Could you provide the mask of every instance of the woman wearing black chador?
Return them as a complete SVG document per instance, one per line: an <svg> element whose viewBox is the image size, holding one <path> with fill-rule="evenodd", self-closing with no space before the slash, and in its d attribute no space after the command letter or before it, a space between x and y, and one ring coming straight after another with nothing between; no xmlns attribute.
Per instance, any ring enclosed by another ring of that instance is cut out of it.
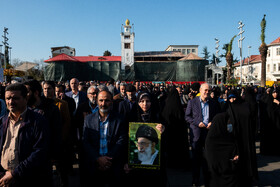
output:
<svg viewBox="0 0 280 187"><path fill-rule="evenodd" d="M144 169L134 169L128 168L128 165L125 165L126 177L126 186L134 186L138 187L143 186L159 186L166 187L166 174L165 167L164 150L161 145L161 151L159 160L160 164L160 170ZM130 114L127 118L129 122L133 122L154 123L158 123L157 128L162 135L161 140L162 142L164 138L164 134L162 134L165 128L161 123L161 121L159 118L159 109L153 99L151 94L147 92L140 92L137 97L136 102L137 104L133 106L132 110Z"/></svg>
<svg viewBox="0 0 280 187"><path fill-rule="evenodd" d="M206 157L211 175L210 180L210 186L215 187L236 187L251 186L254 179L256 181L258 177L257 170L256 153L253 130L250 115L250 110L248 105L245 103L243 104L230 104L226 112L216 115L212 121L212 124L207 136L205 149Z"/></svg>
<svg viewBox="0 0 280 187"><path fill-rule="evenodd" d="M261 108L260 117L260 153L264 155L267 155L280 156L280 144L278 143L280 139L280 105L279 94L277 90L276 89L272 90L269 88L265 94L263 96L260 102L260 110Z"/></svg>
<svg viewBox="0 0 280 187"><path fill-rule="evenodd" d="M184 111L183 107L180 102L179 93L175 87L171 87L168 91L164 106L161 115L165 125L165 140L164 144L166 152L167 159L167 163L168 167L181 168L186 168L190 165L189 160L189 150L188 135L188 131L187 124L184 118Z"/></svg>

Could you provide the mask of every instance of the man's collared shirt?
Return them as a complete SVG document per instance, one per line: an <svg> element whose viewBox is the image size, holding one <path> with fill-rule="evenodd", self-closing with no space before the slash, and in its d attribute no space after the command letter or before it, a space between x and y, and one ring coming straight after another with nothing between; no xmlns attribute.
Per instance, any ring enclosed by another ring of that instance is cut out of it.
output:
<svg viewBox="0 0 280 187"><path fill-rule="evenodd" d="M5 142L3 148L1 155L1 163L2 167L6 170L12 171L17 167L19 163L18 146L18 133L21 125L24 121L27 109L25 109L25 111L21 114L20 115L18 119L14 119L10 112L9 115L9 119L6 136Z"/></svg>
<svg viewBox="0 0 280 187"><path fill-rule="evenodd" d="M95 108L92 107L90 100L89 102L89 106L91 110L92 114L93 114L99 110L99 108L97 104Z"/></svg>
<svg viewBox="0 0 280 187"><path fill-rule="evenodd" d="M100 131L99 129L100 135L100 149L99 151L100 155L104 156L105 155L108 153L107 140L107 134L109 122L108 117L110 116L108 115L106 119L102 122L99 115L99 123Z"/></svg>
<svg viewBox="0 0 280 187"><path fill-rule="evenodd" d="M205 126L207 126L209 122L209 103L207 99L206 102L203 102L201 99L201 97L199 97L200 102L201 106L202 115L203 119L203 124L204 122Z"/></svg>
<svg viewBox="0 0 280 187"><path fill-rule="evenodd" d="M79 102L79 93L78 91L76 95L73 93L72 97L74 100L76 104L76 109L77 109Z"/></svg>

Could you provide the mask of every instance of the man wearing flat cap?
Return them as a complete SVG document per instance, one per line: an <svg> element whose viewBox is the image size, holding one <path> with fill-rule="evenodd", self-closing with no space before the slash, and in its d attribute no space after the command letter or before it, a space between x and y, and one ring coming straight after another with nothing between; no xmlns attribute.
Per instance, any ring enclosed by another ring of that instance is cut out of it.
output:
<svg viewBox="0 0 280 187"><path fill-rule="evenodd" d="M135 161L135 164L154 165L158 165L159 163L159 152L156 148L156 146L158 143L158 135L155 129L147 125L141 125L137 130L136 134L136 138L137 142L136 144L138 149L138 160Z"/></svg>

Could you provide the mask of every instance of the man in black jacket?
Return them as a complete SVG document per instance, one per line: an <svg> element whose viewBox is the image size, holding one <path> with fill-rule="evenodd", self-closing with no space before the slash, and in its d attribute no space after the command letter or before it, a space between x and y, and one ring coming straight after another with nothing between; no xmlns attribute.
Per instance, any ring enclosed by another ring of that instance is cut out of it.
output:
<svg viewBox="0 0 280 187"><path fill-rule="evenodd" d="M77 122L80 135L81 138L82 136L84 123L84 119L87 115L92 114L96 112L98 112L98 110L96 98L99 90L98 89L96 86L93 85L88 88L87 93L88 101L85 102L79 105L76 114L76 122ZM79 162L80 178L81 186L82 186L86 185L84 184L85 180L86 172L84 168L87 163L84 163L84 151L82 148L82 140L79 140L78 145Z"/></svg>
<svg viewBox="0 0 280 187"><path fill-rule="evenodd" d="M50 173L51 171L50 163L48 160L49 136L49 129L46 121L43 116L27 108L27 88L22 84L16 83L7 87L5 93L5 99L9 113L0 119L0 145L1 161L0 171L3 175L0 181L0 186L51 186L51 181Z"/></svg>

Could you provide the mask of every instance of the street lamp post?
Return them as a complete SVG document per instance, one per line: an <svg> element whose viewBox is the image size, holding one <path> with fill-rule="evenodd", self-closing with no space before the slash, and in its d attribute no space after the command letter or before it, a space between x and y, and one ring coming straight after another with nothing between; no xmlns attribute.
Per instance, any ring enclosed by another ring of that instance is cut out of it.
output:
<svg viewBox="0 0 280 187"><path fill-rule="evenodd" d="M240 50L240 74L241 72L240 77L240 83L242 86L242 42L245 38L246 37L242 37L242 34L246 31L242 30L242 29L245 24L242 23L242 21L239 21L239 24L238 29L240 29L240 32L237 34L241 37L240 38L238 41L238 46Z"/></svg>

